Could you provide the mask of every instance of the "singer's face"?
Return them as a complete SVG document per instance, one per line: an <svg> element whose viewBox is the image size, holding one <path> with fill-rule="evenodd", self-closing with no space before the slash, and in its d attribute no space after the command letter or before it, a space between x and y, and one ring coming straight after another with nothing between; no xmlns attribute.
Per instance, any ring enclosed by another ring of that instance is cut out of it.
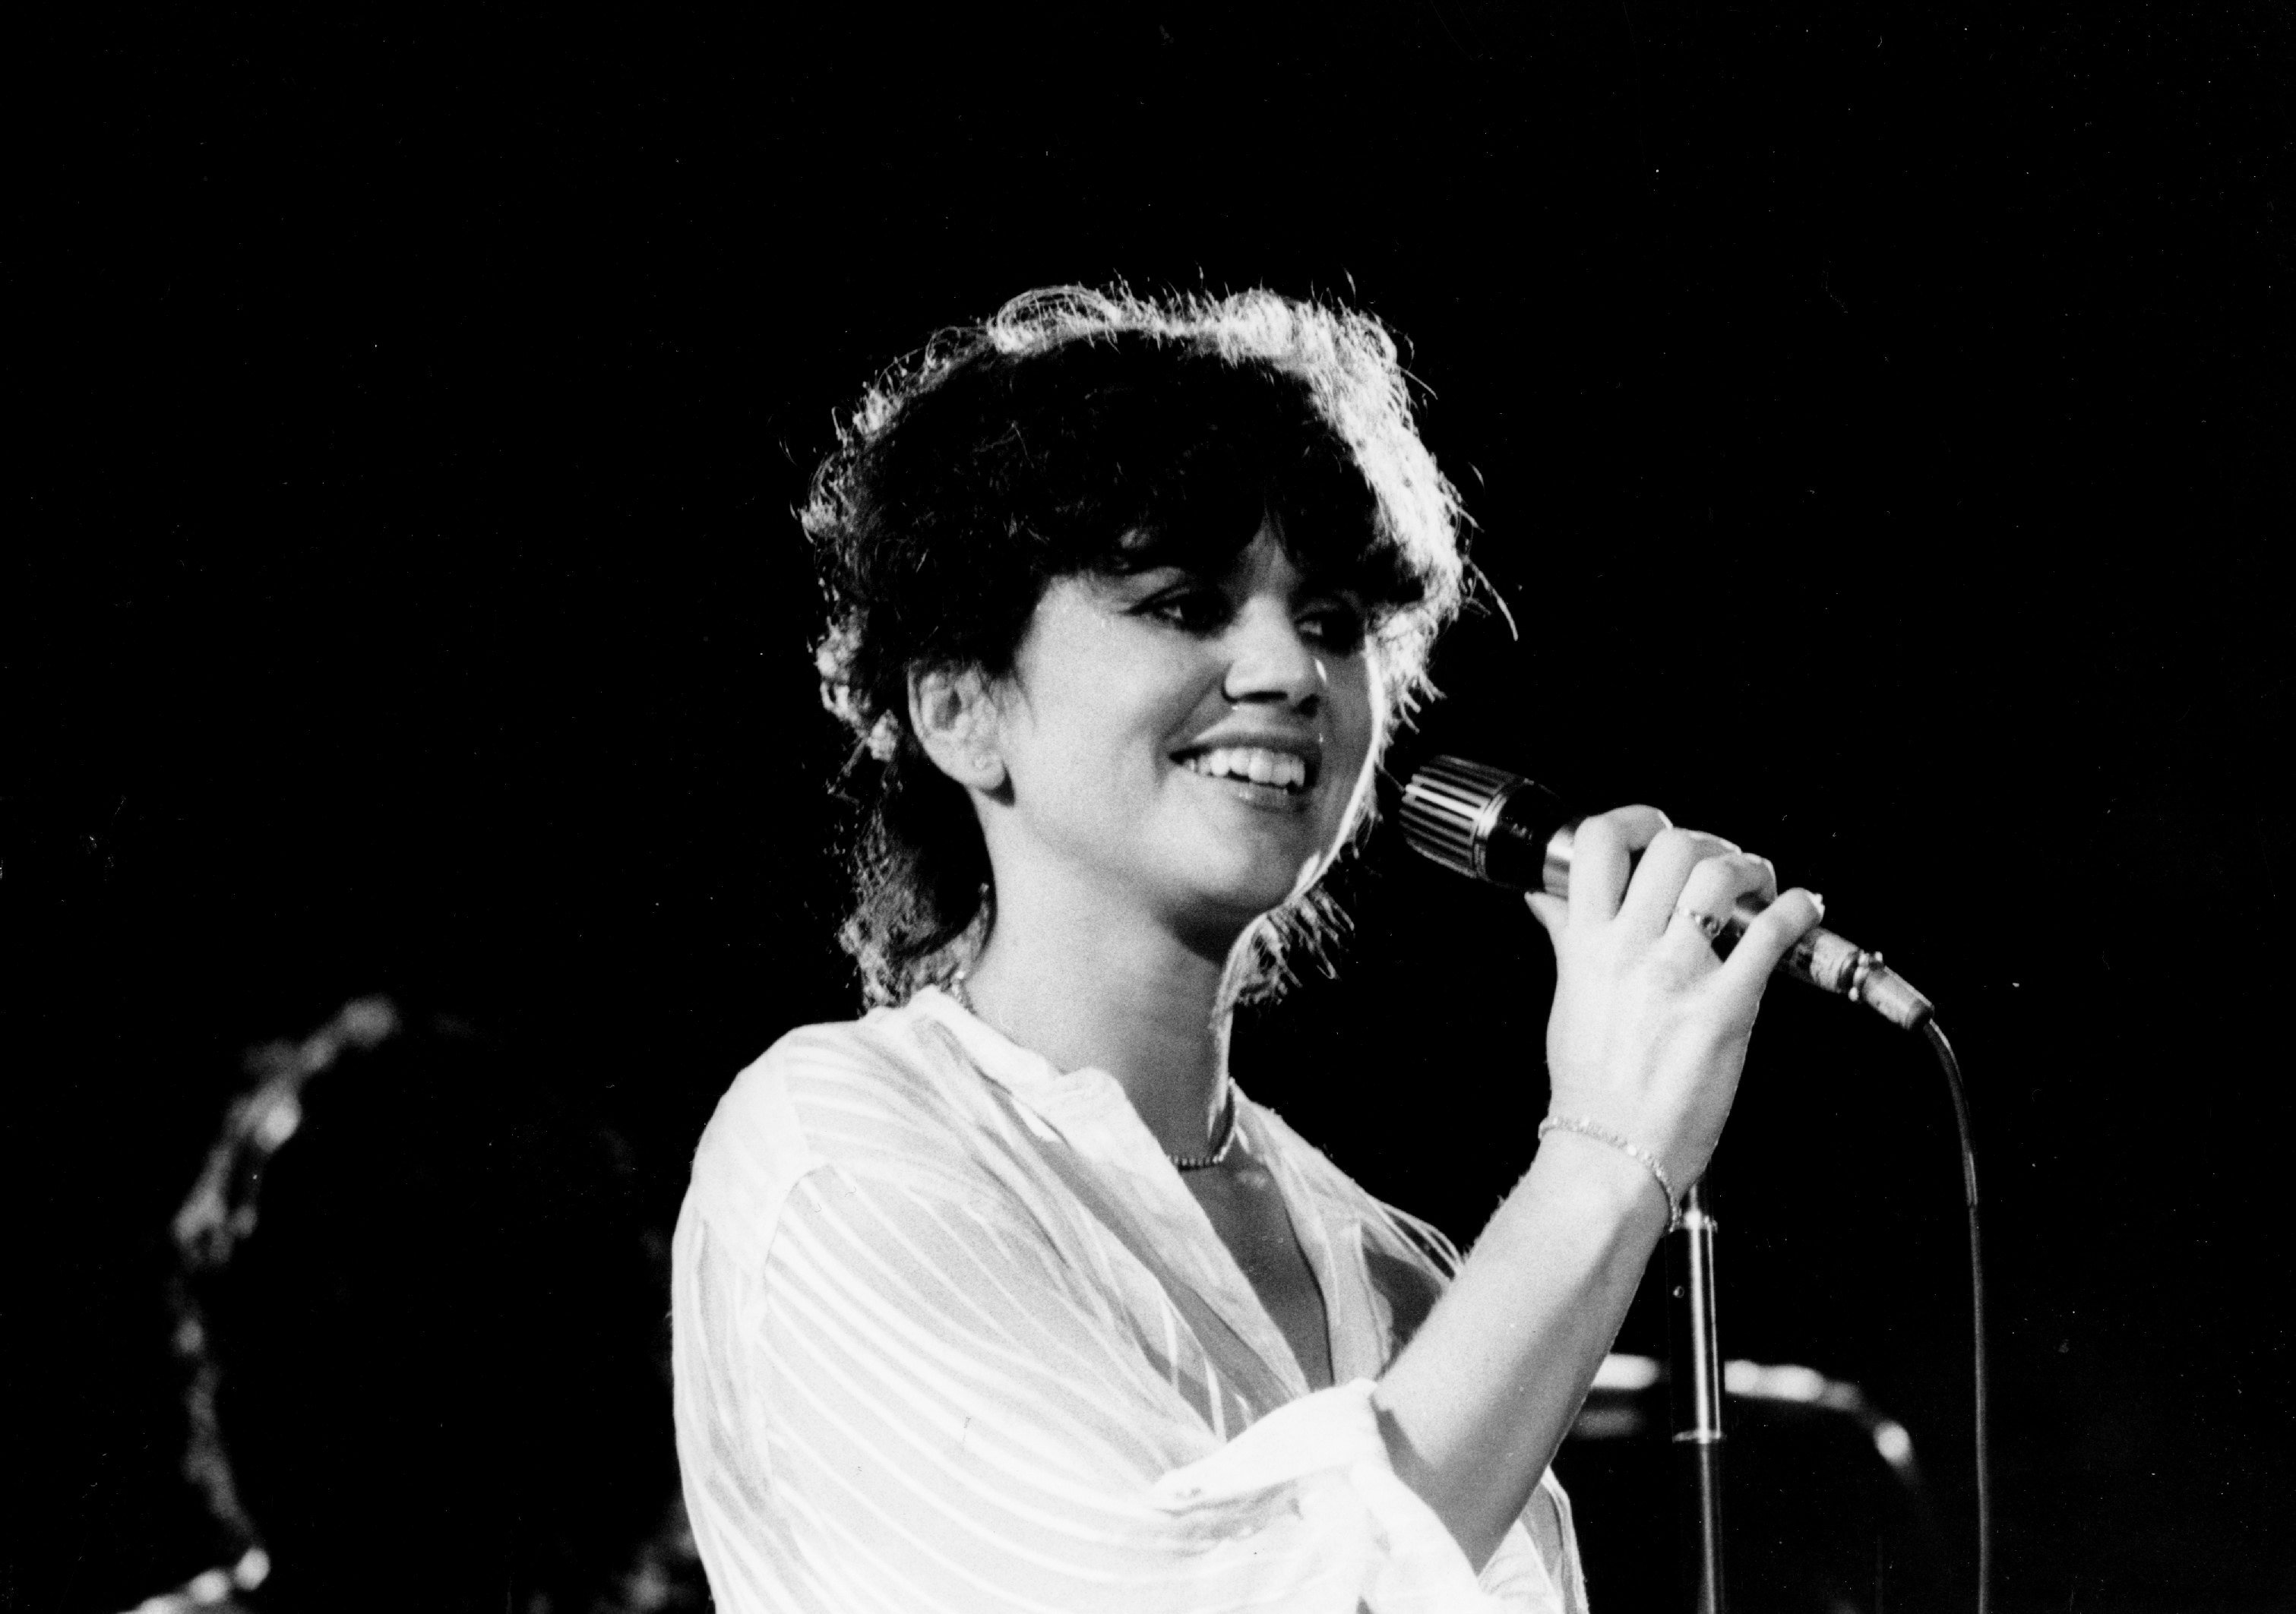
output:
<svg viewBox="0 0 2296 1614"><path fill-rule="evenodd" d="M1051 585L1037 607L1001 703L1000 749L1011 784L1009 806L988 826L996 879L1074 881L1111 912L1145 910L1198 944L1223 951L1250 922L1306 887L1336 850L1367 774L1379 699L1358 607L1349 596L1304 577L1266 525L1224 576L1210 578L1170 568L1123 578L1075 577Z"/></svg>

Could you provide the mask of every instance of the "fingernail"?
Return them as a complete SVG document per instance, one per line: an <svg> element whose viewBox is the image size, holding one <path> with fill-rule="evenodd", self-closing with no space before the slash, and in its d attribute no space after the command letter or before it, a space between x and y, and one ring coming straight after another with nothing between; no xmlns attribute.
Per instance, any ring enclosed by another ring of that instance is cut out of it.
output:
<svg viewBox="0 0 2296 1614"><path fill-rule="evenodd" d="M1822 894L1814 891L1809 893L1811 899L1817 908L1821 918L1825 911L1825 900Z"/></svg>

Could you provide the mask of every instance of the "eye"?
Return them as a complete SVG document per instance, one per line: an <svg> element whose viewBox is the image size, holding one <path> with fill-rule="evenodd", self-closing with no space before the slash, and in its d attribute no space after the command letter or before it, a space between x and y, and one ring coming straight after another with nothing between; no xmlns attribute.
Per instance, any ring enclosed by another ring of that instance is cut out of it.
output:
<svg viewBox="0 0 2296 1614"><path fill-rule="evenodd" d="M1352 654L1361 647L1368 628L1361 608L1346 598L1335 598L1315 602L1300 618L1301 631L1337 654Z"/></svg>
<svg viewBox="0 0 2296 1614"><path fill-rule="evenodd" d="M1190 634L1209 634L1224 626L1233 612L1232 603L1222 590L1205 583L1191 582L1159 592L1136 608L1136 613L1159 619Z"/></svg>

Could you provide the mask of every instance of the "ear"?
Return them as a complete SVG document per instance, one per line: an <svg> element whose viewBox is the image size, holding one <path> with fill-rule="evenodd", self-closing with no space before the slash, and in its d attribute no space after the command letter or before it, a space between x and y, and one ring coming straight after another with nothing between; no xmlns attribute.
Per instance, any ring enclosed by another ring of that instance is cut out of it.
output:
<svg viewBox="0 0 2296 1614"><path fill-rule="evenodd" d="M1003 789L1007 780L1006 767L997 748L999 715L988 679L976 668L956 669L913 669L908 681L908 711L912 729L929 757L945 774L971 790L991 794Z"/></svg>

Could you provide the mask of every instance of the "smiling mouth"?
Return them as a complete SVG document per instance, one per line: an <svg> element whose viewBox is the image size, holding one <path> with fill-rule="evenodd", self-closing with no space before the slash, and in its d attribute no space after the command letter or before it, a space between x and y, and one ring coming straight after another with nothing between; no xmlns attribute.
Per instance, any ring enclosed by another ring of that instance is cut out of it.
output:
<svg viewBox="0 0 2296 1614"><path fill-rule="evenodd" d="M1260 747L1239 746L1214 748L1185 755L1177 759L1183 767L1206 777L1255 786L1289 797L1303 795L1314 785L1316 769L1309 760L1293 753Z"/></svg>

